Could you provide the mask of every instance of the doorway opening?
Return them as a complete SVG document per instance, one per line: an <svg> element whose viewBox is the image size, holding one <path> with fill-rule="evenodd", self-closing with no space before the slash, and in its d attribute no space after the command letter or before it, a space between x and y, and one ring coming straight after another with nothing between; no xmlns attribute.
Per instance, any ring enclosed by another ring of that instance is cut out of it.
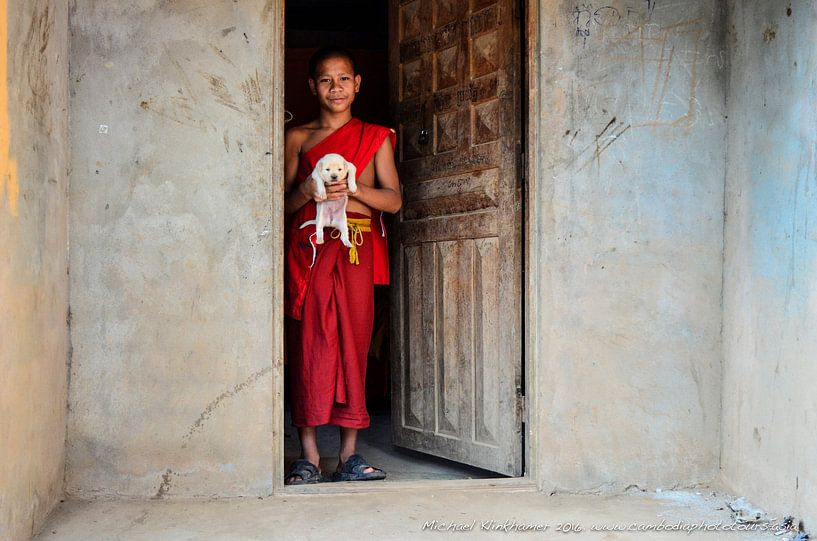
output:
<svg viewBox="0 0 817 541"><path fill-rule="evenodd" d="M317 105L307 86L309 57L322 45L344 46L354 54L363 81L352 112L359 119L395 128L398 132L396 155L405 204L401 216L385 216L393 269L391 286L375 286L375 321L367 366L366 399L372 425L358 435L358 452L388 473L387 481L486 479L522 475L524 376L522 365L522 175L524 79L522 48L523 14L518 0L392 0L388 2L349 0L340 10L329 0L300 0L285 3L285 104L287 128L303 124L317 117ZM284 468L300 454L298 435L290 421L288 364L285 360ZM325 426L317 430L323 472L335 471L339 438L337 427ZM501 31L505 19L514 21L511 66L502 66L509 36ZM466 388L470 406L453 403L465 397L452 388ZM414 417L419 409L433 429ZM507 446L498 441L509 436L518 440ZM502 215L518 217L516 223L502 221ZM456 338L461 330L468 340Z"/></svg>

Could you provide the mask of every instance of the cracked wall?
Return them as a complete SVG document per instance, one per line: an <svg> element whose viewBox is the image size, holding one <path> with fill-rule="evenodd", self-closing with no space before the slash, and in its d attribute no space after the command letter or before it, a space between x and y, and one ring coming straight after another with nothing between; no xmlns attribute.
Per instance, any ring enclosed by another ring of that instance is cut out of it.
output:
<svg viewBox="0 0 817 541"><path fill-rule="evenodd" d="M271 1L217 2L146 0L125 3L75 0L71 14L71 62L73 170L71 178L71 284L73 359L71 369L67 491L80 496L111 494L155 497L266 494L271 490L272 436L272 287L275 268L271 238Z"/></svg>
<svg viewBox="0 0 817 541"><path fill-rule="evenodd" d="M26 540L38 529L62 493L66 412L66 359L68 355L68 167L68 63L67 6L51 0L0 0L0 540Z"/></svg>

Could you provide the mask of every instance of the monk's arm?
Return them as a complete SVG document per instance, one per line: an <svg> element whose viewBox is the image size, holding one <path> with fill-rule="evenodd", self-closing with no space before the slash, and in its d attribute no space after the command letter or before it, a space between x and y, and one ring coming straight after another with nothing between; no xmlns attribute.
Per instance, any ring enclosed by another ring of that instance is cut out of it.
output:
<svg viewBox="0 0 817 541"><path fill-rule="evenodd" d="M308 134L304 133L295 128L286 132L285 145L285 164L284 168L285 176L285 214L291 214L297 211L310 200L316 197L315 184L310 178L307 182L296 183L297 174L299 165L299 156L301 145Z"/></svg>
<svg viewBox="0 0 817 541"><path fill-rule="evenodd" d="M378 180L379 187L370 186L359 184L357 192L348 196L355 198L371 208L394 214L399 211L402 206L402 197L390 138L386 138L374 157L376 176Z"/></svg>

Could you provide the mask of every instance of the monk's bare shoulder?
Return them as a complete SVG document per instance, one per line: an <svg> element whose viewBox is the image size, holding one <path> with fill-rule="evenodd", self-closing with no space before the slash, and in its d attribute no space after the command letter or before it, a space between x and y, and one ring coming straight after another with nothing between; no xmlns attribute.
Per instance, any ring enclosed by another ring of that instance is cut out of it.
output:
<svg viewBox="0 0 817 541"><path fill-rule="evenodd" d="M326 128L321 126L317 119L306 124L292 128L287 131L285 142L286 145L292 145L297 147L297 153L305 152L326 137Z"/></svg>
<svg viewBox="0 0 817 541"><path fill-rule="evenodd" d="M301 147L307 142L316 129L312 126L313 122L299 126L296 126L288 129L285 134L285 146L289 149L297 154L300 153Z"/></svg>

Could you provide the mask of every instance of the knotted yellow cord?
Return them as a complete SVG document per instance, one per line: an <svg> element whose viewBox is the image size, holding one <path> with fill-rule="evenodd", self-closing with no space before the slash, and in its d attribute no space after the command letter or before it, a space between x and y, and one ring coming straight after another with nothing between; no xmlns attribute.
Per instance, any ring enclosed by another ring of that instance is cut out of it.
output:
<svg viewBox="0 0 817 541"><path fill-rule="evenodd" d="M368 218L347 218L347 225L349 232L349 239L352 245L349 251L349 260L351 264L359 265L359 257L357 247L363 245L363 232L371 232L371 220ZM333 239L340 239L340 231L335 229L331 232L330 237Z"/></svg>

